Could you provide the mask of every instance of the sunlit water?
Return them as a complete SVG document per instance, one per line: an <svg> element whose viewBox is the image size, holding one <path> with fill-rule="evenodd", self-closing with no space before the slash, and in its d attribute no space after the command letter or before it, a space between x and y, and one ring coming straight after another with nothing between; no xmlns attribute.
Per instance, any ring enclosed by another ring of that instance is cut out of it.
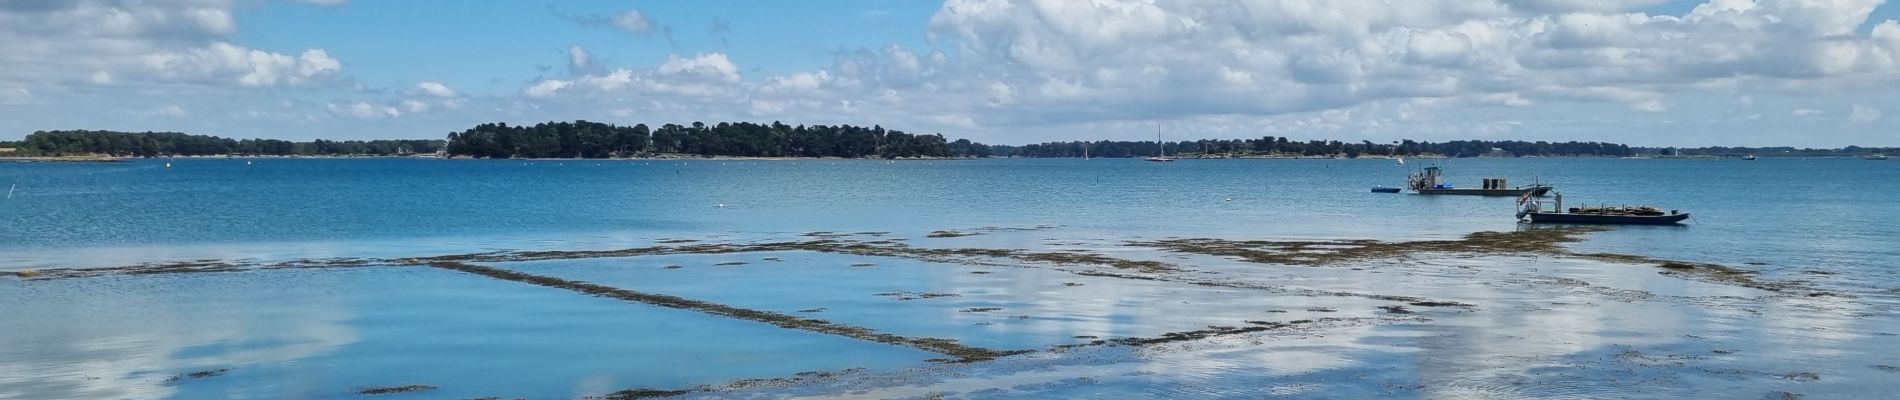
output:
<svg viewBox="0 0 1900 400"><path fill-rule="evenodd" d="M880 231L922 247L1081 249L1186 265L1210 278L1293 289L1419 297L1476 304L1477 308L1417 308L1416 320L1394 319L1374 307L1391 303L1357 297L1288 295L1169 282L1078 275L1057 269L978 266L800 251L494 263L511 270L839 322L905 336L945 338L996 349L1025 349L1269 321L1333 318L1356 320L1294 332L1184 342L1155 348L1094 347L985 363L939 365L928 352L432 269L392 267L133 276L34 281L0 278L0 318L14 328L0 332L0 398L336 398L368 386L437 385L413 398L577 397L636 387L676 388L862 367L870 379L724 392L714 395L916 397L938 394L992 398L1129 397L1756 398L1785 392L1819 398L1868 398L1900 390L1899 246L1898 164L1855 159L1768 159L1759 160L1465 159L1439 161L1460 186L1487 176L1554 183L1569 203L1652 204L1695 214L1684 227L1625 227L1593 234L1572 249L1716 263L1762 271L1761 279L1798 282L1847 295L1794 299L1754 289L1664 277L1651 267L1526 256L1420 257L1344 267L1285 267L1124 247L1127 240L1178 237L1245 239L1454 239L1471 232L1517 229L1509 198L1441 197L1368 193L1371 185L1399 186L1407 169L1388 160L1187 160L1166 164L1119 160L832 161L515 161L204 159L98 164L0 164L0 184L16 187L0 205L0 270L116 266L156 261L428 256L497 250L625 248L674 237L716 241L790 240L812 231ZM231 367L221 376L170 380L181 373ZM925 238L934 229L984 233L951 239ZM953 293L957 296L902 300L892 293Z"/></svg>

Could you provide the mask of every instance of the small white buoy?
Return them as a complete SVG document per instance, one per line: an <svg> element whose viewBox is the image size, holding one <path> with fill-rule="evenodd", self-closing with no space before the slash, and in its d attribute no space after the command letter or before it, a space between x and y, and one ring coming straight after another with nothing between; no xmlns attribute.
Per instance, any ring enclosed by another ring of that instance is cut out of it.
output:
<svg viewBox="0 0 1900 400"><path fill-rule="evenodd" d="M252 165L252 161L246 161L246 165L249 166L247 165Z"/></svg>
<svg viewBox="0 0 1900 400"><path fill-rule="evenodd" d="M722 203L720 203L715 206L718 208L725 208L725 205Z"/></svg>
<svg viewBox="0 0 1900 400"><path fill-rule="evenodd" d="M1233 200L1231 199L1233 198L1229 197L1225 199L1225 201L1230 202Z"/></svg>
<svg viewBox="0 0 1900 400"><path fill-rule="evenodd" d="M164 164L165 169L166 168L171 168L172 166L172 164L168 162Z"/></svg>

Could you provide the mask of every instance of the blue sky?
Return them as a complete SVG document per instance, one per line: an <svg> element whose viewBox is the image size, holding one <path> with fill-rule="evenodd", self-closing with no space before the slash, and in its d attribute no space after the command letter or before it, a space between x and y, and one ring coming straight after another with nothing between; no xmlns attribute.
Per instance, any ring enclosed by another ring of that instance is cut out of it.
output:
<svg viewBox="0 0 1900 400"><path fill-rule="evenodd" d="M403 0L12 0L0 2L0 140L44 129L173 130L233 137L314 138L432 138L479 123L584 119L628 124L740 120L816 124L870 124L1006 144L1072 139L1241 138L1266 135L1347 140L1454 139L1599 140L1645 145L1900 146L1900 12L1883 0L1107 0L589 1Z"/></svg>
<svg viewBox="0 0 1900 400"><path fill-rule="evenodd" d="M413 84L417 76L427 76L473 94L501 95L516 91L547 69L557 71L566 65L568 47L578 43L604 63L627 65L655 63L669 54L716 52L730 54L752 78L828 67L837 52L877 48L890 43L926 49L923 27L940 3L914 0L790 1L607 1L551 3L520 1L405 0L401 1L359 1L332 7L290 2L275 2L237 8L236 18L257 29L240 30L233 41L275 51L294 51L319 43L335 57L345 60L402 60L398 62L349 62L353 75L369 85L395 87ZM570 22L575 16L610 16L636 9L667 33L636 34L609 26L590 26ZM714 31L716 20L727 30Z"/></svg>

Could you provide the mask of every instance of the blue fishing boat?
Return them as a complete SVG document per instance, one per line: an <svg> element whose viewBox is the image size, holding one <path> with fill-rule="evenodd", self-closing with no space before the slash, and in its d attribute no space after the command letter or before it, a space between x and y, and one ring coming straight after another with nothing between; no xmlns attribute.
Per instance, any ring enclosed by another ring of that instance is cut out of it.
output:
<svg viewBox="0 0 1900 400"><path fill-rule="evenodd" d="M1371 192L1376 193L1399 193L1401 190L1401 188L1380 186L1376 186L1371 189Z"/></svg>

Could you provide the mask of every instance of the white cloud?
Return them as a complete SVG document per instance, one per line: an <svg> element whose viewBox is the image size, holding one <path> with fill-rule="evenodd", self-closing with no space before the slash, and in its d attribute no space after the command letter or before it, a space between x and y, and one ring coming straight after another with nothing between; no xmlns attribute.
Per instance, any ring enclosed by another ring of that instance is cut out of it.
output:
<svg viewBox="0 0 1900 400"><path fill-rule="evenodd" d="M156 117L163 117L176 118L188 116L188 111L177 105L169 105L148 111L144 115Z"/></svg>
<svg viewBox="0 0 1900 400"><path fill-rule="evenodd" d="M707 81L731 83L740 80L737 66L731 62L725 54L719 53L702 53L691 57L682 58L674 55L669 55L667 60L655 68L655 72L662 75Z"/></svg>
<svg viewBox="0 0 1900 400"><path fill-rule="evenodd" d="M431 109L431 106L427 103L414 100L404 100L402 103L404 109L409 113L413 114L427 111Z"/></svg>
<svg viewBox="0 0 1900 400"><path fill-rule="evenodd" d="M655 26L654 22L638 10L627 10L614 16L611 23L615 27L628 32L638 34L647 34L651 33L655 30Z"/></svg>
<svg viewBox="0 0 1900 400"><path fill-rule="evenodd" d="M330 103L325 107L332 115L362 119L377 119L400 117L403 113L395 107L374 105L367 102L358 101L351 103Z"/></svg>
<svg viewBox="0 0 1900 400"><path fill-rule="evenodd" d="M1826 114L1826 112L1819 110L1803 108L1797 108L1792 111L1790 115L1797 117L1802 117Z"/></svg>
<svg viewBox="0 0 1900 400"><path fill-rule="evenodd" d="M522 90L522 95L532 99L546 99L565 93L589 96L631 91L636 93L673 95L677 101L686 101L695 98L705 98L738 96L744 85L738 68L723 53L703 53L688 57L669 55L666 60L649 69L616 68L610 71L576 76L571 79L542 79ZM725 99L734 103L737 99Z"/></svg>
<svg viewBox="0 0 1900 400"><path fill-rule="evenodd" d="M554 80L543 80L524 89L522 93L524 96L532 98L541 98L552 97L558 92L572 85L572 81Z"/></svg>
<svg viewBox="0 0 1900 400"><path fill-rule="evenodd" d="M1665 112L1668 94L1724 89L1789 94L1856 82L1900 83L1900 24L1882 23L1866 36L1853 33L1880 0L1799 1L1795 0L1717 1L1683 17L1634 13L1661 1L1527 0L1505 1L1435 0L1392 2L1370 0L1310 1L1245 0L1228 2L1053 1L949 0L931 21L931 35L959 53L949 71L965 82L939 82L988 102L959 102L986 125L1080 121L1107 118L1145 119L1227 114L1269 115L1344 107L1387 99L1469 97L1483 103L1529 106L1544 101L1621 103L1634 112Z"/></svg>
<svg viewBox="0 0 1900 400"><path fill-rule="evenodd" d="M1630 105L1631 110L1645 112L1660 112L1667 111L1668 107L1659 99L1650 99L1637 102Z"/></svg>
<svg viewBox="0 0 1900 400"><path fill-rule="evenodd" d="M253 87L311 85L329 81L342 71L342 63L320 48L287 54L238 46L225 40L238 29L227 0L165 0L130 2L98 0L79 0L66 2L12 2L0 6L0 66L0 81L32 86L184 84Z"/></svg>
<svg viewBox="0 0 1900 400"><path fill-rule="evenodd" d="M327 78L341 69L340 62L330 57L321 49L308 50L298 57L240 47L219 41L203 48L196 48L177 53L154 53L143 57L143 73L156 80L212 83L231 82L246 86L300 85Z"/></svg>
<svg viewBox="0 0 1900 400"><path fill-rule="evenodd" d="M1881 118L1882 112L1875 108L1866 106L1859 104L1853 104L1847 118L1852 122L1863 123L1872 122Z"/></svg>
<svg viewBox="0 0 1900 400"><path fill-rule="evenodd" d="M416 92L424 95L442 98L450 98L458 96L457 92L443 84L439 82L431 81L424 81L418 83L415 88Z"/></svg>
<svg viewBox="0 0 1900 400"><path fill-rule="evenodd" d="M569 62L568 70L571 75L582 75L590 73L594 70L590 54L581 45L575 44L570 46L568 50Z"/></svg>

